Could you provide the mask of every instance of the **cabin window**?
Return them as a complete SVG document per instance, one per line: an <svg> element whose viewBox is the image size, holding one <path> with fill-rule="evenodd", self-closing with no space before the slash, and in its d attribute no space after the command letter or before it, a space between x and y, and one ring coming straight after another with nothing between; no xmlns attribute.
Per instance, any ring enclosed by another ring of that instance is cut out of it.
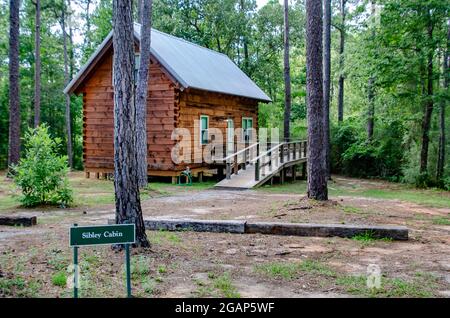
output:
<svg viewBox="0 0 450 318"><path fill-rule="evenodd" d="M140 53L135 53L135 60L134 73L134 77L135 85L137 85L138 79L138 73L140 65Z"/></svg>
<svg viewBox="0 0 450 318"><path fill-rule="evenodd" d="M205 115L201 115L203 116L200 116L200 140L202 145L207 144L208 142L208 135L209 121L209 117Z"/></svg>
<svg viewBox="0 0 450 318"><path fill-rule="evenodd" d="M243 138L242 138L244 142L249 142L253 139L252 138L253 118L243 117L242 120L242 129L243 133L242 134Z"/></svg>

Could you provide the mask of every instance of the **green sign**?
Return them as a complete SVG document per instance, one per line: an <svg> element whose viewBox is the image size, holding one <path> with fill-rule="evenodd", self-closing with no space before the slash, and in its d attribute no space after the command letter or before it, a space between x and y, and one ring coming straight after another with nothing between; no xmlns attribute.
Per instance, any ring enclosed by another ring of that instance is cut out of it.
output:
<svg viewBox="0 0 450 318"><path fill-rule="evenodd" d="M118 225L90 226L75 226L70 228L70 246L102 245L117 244L131 244L135 243L135 224L122 224Z"/></svg>

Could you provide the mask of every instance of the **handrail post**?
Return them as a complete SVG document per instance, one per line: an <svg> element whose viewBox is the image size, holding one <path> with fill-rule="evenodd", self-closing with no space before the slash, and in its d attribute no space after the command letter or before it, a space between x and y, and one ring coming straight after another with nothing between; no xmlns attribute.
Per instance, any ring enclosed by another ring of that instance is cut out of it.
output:
<svg viewBox="0 0 450 318"><path fill-rule="evenodd" d="M270 151L268 152L269 160L269 171L272 171L272 151Z"/></svg>
<svg viewBox="0 0 450 318"><path fill-rule="evenodd" d="M285 143L281 144L280 151L280 163L284 163L284 144Z"/></svg>
<svg viewBox="0 0 450 318"><path fill-rule="evenodd" d="M304 156L306 159L308 151L307 148L308 150L308 144L306 140L304 143Z"/></svg>
<svg viewBox="0 0 450 318"><path fill-rule="evenodd" d="M291 161L291 145L289 142L287 145L287 160L288 162Z"/></svg>
<svg viewBox="0 0 450 318"><path fill-rule="evenodd" d="M255 181L259 181L260 177L260 159L258 158L255 164Z"/></svg>
<svg viewBox="0 0 450 318"><path fill-rule="evenodd" d="M296 144L298 143L294 142L293 147L293 160L296 160Z"/></svg>
<svg viewBox="0 0 450 318"><path fill-rule="evenodd" d="M228 160L227 159L226 166L226 179L231 179L231 162Z"/></svg>
<svg viewBox="0 0 450 318"><path fill-rule="evenodd" d="M247 161L248 147L248 143L249 142L245 141L244 145L245 149L244 147L243 162L243 170L246 170Z"/></svg>

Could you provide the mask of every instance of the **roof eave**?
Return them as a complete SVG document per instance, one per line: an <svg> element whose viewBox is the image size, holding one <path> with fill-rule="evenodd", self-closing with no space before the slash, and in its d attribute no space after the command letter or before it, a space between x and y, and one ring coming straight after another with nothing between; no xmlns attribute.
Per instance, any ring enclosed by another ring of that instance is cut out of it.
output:
<svg viewBox="0 0 450 318"><path fill-rule="evenodd" d="M95 61L102 57L109 45L112 39L113 31L110 32L97 49L90 57L86 63L64 89L64 94L71 94L76 91L78 87L87 75L88 72L93 65Z"/></svg>

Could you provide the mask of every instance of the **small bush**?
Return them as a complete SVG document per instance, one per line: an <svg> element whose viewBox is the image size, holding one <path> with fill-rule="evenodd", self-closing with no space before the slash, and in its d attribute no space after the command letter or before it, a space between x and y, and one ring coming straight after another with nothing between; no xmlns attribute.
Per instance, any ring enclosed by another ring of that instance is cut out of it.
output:
<svg viewBox="0 0 450 318"><path fill-rule="evenodd" d="M42 125L35 129L29 129L24 138L26 153L17 166L13 166L14 179L17 186L21 188L22 194L21 201L24 206L31 207L43 204L59 205L66 208L73 200L73 195L68 183L67 173L68 173L67 156L61 156L57 153L62 141L58 138L52 139L46 125Z"/></svg>

